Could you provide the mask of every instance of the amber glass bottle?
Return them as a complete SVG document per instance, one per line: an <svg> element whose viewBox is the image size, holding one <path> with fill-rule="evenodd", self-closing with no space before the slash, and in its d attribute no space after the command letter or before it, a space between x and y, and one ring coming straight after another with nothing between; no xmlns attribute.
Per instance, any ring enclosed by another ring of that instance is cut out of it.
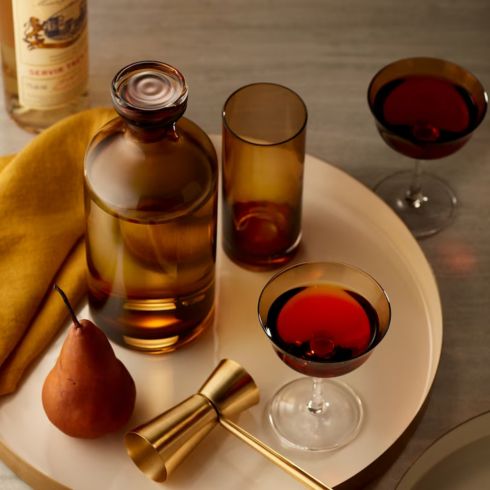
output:
<svg viewBox="0 0 490 490"><path fill-rule="evenodd" d="M170 65L152 61L142 61L125 67L115 77L112 83L113 105L120 116L103 127L90 143L85 162L85 184L89 302L91 313L97 323L116 341L136 349L154 353L172 351L196 337L213 319L214 305L218 170L215 150L207 135L195 124L182 116L187 105L187 86L181 73Z"/></svg>

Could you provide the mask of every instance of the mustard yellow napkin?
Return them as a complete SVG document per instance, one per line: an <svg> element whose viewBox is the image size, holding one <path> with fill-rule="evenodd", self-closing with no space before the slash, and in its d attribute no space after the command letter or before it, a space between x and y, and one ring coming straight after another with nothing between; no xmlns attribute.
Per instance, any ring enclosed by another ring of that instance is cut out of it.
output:
<svg viewBox="0 0 490 490"><path fill-rule="evenodd" d="M66 292L71 301L76 304L85 293L85 262L83 238L84 227L83 206L83 160L87 145L96 130L115 115L110 109L91 109L68 118L47 129L16 155L0 158L0 395L13 392L17 387L25 371L47 347L67 318L66 310L58 295L52 291L53 282L57 282Z"/></svg>

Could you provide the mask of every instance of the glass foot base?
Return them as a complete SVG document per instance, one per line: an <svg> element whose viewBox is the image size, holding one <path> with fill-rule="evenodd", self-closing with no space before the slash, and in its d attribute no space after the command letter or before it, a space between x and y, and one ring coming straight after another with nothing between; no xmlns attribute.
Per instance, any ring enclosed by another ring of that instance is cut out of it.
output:
<svg viewBox="0 0 490 490"><path fill-rule="evenodd" d="M359 431L363 416L362 403L354 391L347 385L338 381L322 380L322 384L324 401L322 409L313 411L308 408L308 403L311 399L313 386L313 380L309 378L301 378L285 385L278 391L270 403L268 415L269 421L281 441L300 449L312 451L328 451L338 449L353 440Z"/></svg>
<svg viewBox="0 0 490 490"><path fill-rule="evenodd" d="M413 173L409 171L403 171L388 176L375 186L374 190L398 215L414 235L418 238L428 237L438 232L450 224L454 217L458 201L453 191L444 181L433 175L426 173L420 174L420 184L421 192L417 199L409 198L407 194L413 178Z"/></svg>

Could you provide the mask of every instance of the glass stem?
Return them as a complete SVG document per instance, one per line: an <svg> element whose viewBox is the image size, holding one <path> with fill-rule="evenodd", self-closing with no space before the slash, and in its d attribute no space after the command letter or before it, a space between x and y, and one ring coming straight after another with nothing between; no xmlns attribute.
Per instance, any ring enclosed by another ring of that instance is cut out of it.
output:
<svg viewBox="0 0 490 490"><path fill-rule="evenodd" d="M411 207L417 208L421 207L423 203L427 201L427 197L423 195L421 184L421 173L422 173L420 160L415 160L414 169L412 175L412 179L409 187L406 193L405 198Z"/></svg>
<svg viewBox="0 0 490 490"><path fill-rule="evenodd" d="M323 412L327 408L324 401L323 390L323 379L314 377L312 380L313 385L312 396L310 400L307 405L309 411L314 414L318 414Z"/></svg>

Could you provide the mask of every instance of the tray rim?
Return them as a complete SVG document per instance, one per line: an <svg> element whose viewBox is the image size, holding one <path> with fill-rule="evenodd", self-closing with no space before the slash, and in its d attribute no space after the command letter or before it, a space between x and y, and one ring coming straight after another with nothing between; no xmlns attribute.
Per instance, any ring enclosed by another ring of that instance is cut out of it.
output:
<svg viewBox="0 0 490 490"><path fill-rule="evenodd" d="M433 314L429 325L431 345L430 350L432 360L424 392L416 411L413 415L407 426L403 427L395 440L386 448L385 452L389 450L403 435L411 424L416 420L425 402L436 375L442 350L442 307L436 280L431 267L418 243L391 209L368 189L365 185L337 167L308 153L306 159L322 165L328 165L330 171L340 175L342 179L347 179L351 183L369 193L371 198L374 196L385 208L385 213L389 213L393 222L397 221L405 241L409 237L410 246L417 255L417 260L424 268L423 272L430 284L425 287L432 288L436 296L437 304L432 304L431 308L427 308L427 296L419 285L420 295L424 302L425 312ZM0 436L0 458L23 480L29 484L36 484L35 488L59 490L69 488L45 474L19 456L7 446ZM342 485L356 479L364 471L383 456L384 451L362 468L354 475L338 484ZM219 135L211 135L211 139L217 148L218 155L220 154L219 143ZM390 240L396 244L397 240L401 239L396 233L393 237L390 233ZM433 329L434 325L439 328Z"/></svg>

